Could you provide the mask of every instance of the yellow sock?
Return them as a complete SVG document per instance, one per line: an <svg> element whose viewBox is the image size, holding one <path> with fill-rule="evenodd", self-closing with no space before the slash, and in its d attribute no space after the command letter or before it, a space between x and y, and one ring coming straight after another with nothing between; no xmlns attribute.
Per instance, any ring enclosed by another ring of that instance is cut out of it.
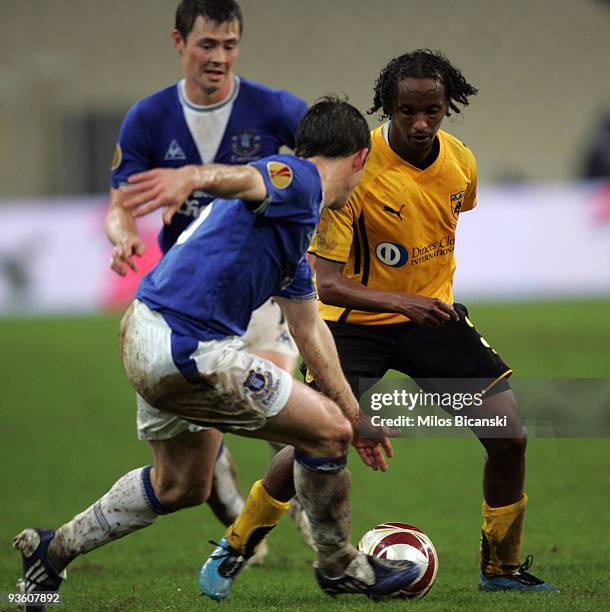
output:
<svg viewBox="0 0 610 612"><path fill-rule="evenodd" d="M228 527L225 535L231 547L235 549L245 556L251 556L260 542L279 522L284 513L288 510L291 501L281 502L272 497L264 487L262 480L258 480L252 487L241 512L232 525Z"/></svg>
<svg viewBox="0 0 610 612"><path fill-rule="evenodd" d="M484 500L482 507L483 521L481 543L481 571L488 575L502 575L514 573L518 570L520 564L519 559L525 509L527 504L528 496L524 494L520 500L510 505L501 507L490 507Z"/></svg>

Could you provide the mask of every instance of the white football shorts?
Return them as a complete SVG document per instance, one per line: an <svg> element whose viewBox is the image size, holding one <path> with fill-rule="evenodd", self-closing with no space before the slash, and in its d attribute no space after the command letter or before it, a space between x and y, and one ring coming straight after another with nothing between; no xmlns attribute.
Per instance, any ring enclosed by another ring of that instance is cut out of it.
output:
<svg viewBox="0 0 610 612"><path fill-rule="evenodd" d="M298 349L289 331L287 323L278 304L274 300L270 299L253 312L249 325L243 337L247 350L251 352L272 352L289 357L298 357Z"/></svg>
<svg viewBox="0 0 610 612"><path fill-rule="evenodd" d="M137 418L139 439L156 440L172 438L185 431L192 432L211 427L227 431L244 429L255 430L265 425L267 419L279 413L286 403L292 389L292 376L272 363L248 352L241 338L234 337L204 342L182 337L179 342L172 342L172 331L160 314L152 311L143 303L136 299L128 309L121 322L121 356L127 377L137 394L138 417ZM188 355L176 355L177 347L184 345L184 341L193 346ZM186 359L192 368L187 378L177 367L177 362L184 364Z"/></svg>

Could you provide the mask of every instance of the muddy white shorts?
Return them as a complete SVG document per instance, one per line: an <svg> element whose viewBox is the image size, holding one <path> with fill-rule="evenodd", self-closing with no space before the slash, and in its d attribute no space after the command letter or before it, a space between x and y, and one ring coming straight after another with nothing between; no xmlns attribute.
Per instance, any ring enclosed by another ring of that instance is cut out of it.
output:
<svg viewBox="0 0 610 612"><path fill-rule="evenodd" d="M272 363L247 352L242 339L234 337L204 342L174 333L160 314L152 311L144 303L135 300L126 312L121 323L121 355L125 371L138 396L138 434L141 439L165 439L174 437L184 431L197 431L202 428L213 427L226 431L243 429L254 430L264 426L267 419L279 413L288 400L292 387L292 376Z"/></svg>
<svg viewBox="0 0 610 612"><path fill-rule="evenodd" d="M251 352L273 352L282 355L297 358L298 350L294 341L289 332L287 323L278 304L274 300L270 299L253 312L249 325L243 337L247 350Z"/></svg>

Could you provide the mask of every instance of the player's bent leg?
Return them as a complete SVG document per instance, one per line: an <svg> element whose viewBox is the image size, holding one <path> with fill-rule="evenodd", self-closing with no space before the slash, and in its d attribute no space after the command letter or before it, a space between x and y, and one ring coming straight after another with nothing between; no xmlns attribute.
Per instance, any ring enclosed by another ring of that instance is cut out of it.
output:
<svg viewBox="0 0 610 612"><path fill-rule="evenodd" d="M347 452L352 433L351 425L332 401L302 384L295 381L289 400L280 413L269 419L261 434L281 437L295 447L294 485L308 517L315 513L317 526L312 526L313 538L317 545L321 542L323 547L318 549L318 560L322 570L341 573L355 555L355 550L348 542L349 524L349 473L345 468ZM322 505L320 498L334 499L336 503ZM321 494L322 486L329 489L329 497ZM310 466L305 472L298 467L302 465Z"/></svg>
<svg viewBox="0 0 610 612"><path fill-rule="evenodd" d="M197 505L208 490L206 477L198 468L201 461L199 439L206 434L196 435L206 429L152 407L139 395L137 399L138 411L137 421L139 438L150 442L157 457L156 463L161 467L167 464L171 469L173 457L179 458L186 454L177 470L169 469L169 476L164 477L165 482L158 482L159 488L178 487L178 491L168 494L185 496L186 505ZM243 500L238 485L234 462L226 445L222 443L215 459L211 491L207 501L217 518L226 526L231 524L243 507ZM181 474L182 485L175 482L176 474ZM193 466L189 464L191 450ZM193 482L198 478L202 479L201 483ZM192 492L185 490L185 483Z"/></svg>
<svg viewBox="0 0 610 612"><path fill-rule="evenodd" d="M20 587L29 592L44 590L57 590L61 581L63 569L75 558L154 523L158 516L171 513L178 509L204 502L209 492L212 464L221 436L217 430L207 430L195 434L187 432L174 439L153 442L154 465L133 470L119 479L108 492L88 508L54 531L27 529L14 538L14 547L21 552L23 561L23 574ZM206 460L208 465L206 478L205 464Z"/></svg>
<svg viewBox="0 0 610 612"><path fill-rule="evenodd" d="M313 527L312 531L318 552L316 576L321 587L330 594L359 593L372 597L382 597L397 592L416 579L417 569L409 562L380 562L357 552L349 542L350 513L349 488L350 478L345 466L347 449L352 433L351 425L332 401L295 381L288 401L279 413L269 418L263 428L245 434L295 444L294 484ZM200 576L200 585L203 593L215 599L225 599L229 594L236 578L244 563L236 558L236 552L224 538L203 567ZM259 499L262 505L272 506L281 502L272 498L260 481L255 484L249 498ZM278 465L291 456L286 448L279 455Z"/></svg>
<svg viewBox="0 0 610 612"><path fill-rule="evenodd" d="M266 423L260 428L251 432L235 432L243 435L266 439L273 442L279 442L293 446L305 455L320 458L345 456L352 436L352 429L350 424L333 401L294 379L289 397L279 412L267 419Z"/></svg>
<svg viewBox="0 0 610 612"><path fill-rule="evenodd" d="M296 381L275 365L244 351L241 340L234 338L205 342L173 334L163 319L136 301L131 312L124 317L121 334L123 365L129 380L136 390L150 404L183 419L208 427L219 427L240 434L293 445L300 453L300 461L308 463L309 467L318 466L328 479L325 490L332 491L334 498L340 501L349 495L342 472L352 432L351 425L333 402ZM377 563L366 560L365 571L356 557L355 567L348 557L357 553L345 540L343 525L338 526L326 519L314 536L319 558L326 567L324 573L341 592L364 592L378 597L396 586L398 590L414 579L410 574L412 567L401 564L389 569L389 577L376 572ZM309 491L310 499L304 499L295 480L296 489L310 520L322 500L311 494L312 487L305 485L310 476L301 477L303 491ZM150 355L155 356L153 372L150 367ZM346 573L344 577L338 575L342 563ZM349 523L349 516L341 520Z"/></svg>
<svg viewBox="0 0 610 612"><path fill-rule="evenodd" d="M341 594L362 594L374 599L393 596L416 580L419 574L418 566L410 561L385 561L356 551L349 542L351 504L350 499L350 475L345 466L345 459L310 457L295 449L294 481L295 486L310 521L318 555L315 573L317 581L322 590L333 596Z"/></svg>
<svg viewBox="0 0 610 612"><path fill-rule="evenodd" d="M347 450L352 434L351 425L332 401L302 384L295 382L289 401L281 412L269 420L261 432L265 435L282 437L294 446L294 487L309 519L317 552L316 577L321 588L330 594L359 593L376 598L390 595L410 584L417 576L417 570L411 562L382 563L358 552L349 542L350 520L350 475L346 467Z"/></svg>
<svg viewBox="0 0 610 612"><path fill-rule="evenodd" d="M211 490L214 464L223 435L218 430L210 429L196 432L186 431L171 439L149 441L153 452L153 467L151 471L151 480L155 494L164 505L175 510L199 505L207 501Z"/></svg>
<svg viewBox="0 0 610 612"><path fill-rule="evenodd" d="M76 557L152 524L159 515L168 513L174 510L163 505L155 494L150 479L151 466L133 470L119 479L109 491L92 505L55 531L50 530L26 529L16 536L13 541L13 547L21 552L23 567L23 575L17 585L21 592L56 591L65 577L65 567Z"/></svg>
<svg viewBox="0 0 610 612"><path fill-rule="evenodd" d="M265 476L265 482L259 481L254 484L242 512L200 571L200 587L203 593L215 599L225 599L230 593L235 579L260 541L278 522L287 509L294 492L292 463L293 452L291 447L286 447L275 456ZM294 381L289 399L278 414L268 419L266 425L256 431L244 432L248 436L279 440L288 442L305 440L305 447L313 449L319 447L317 457L324 455L344 457L351 434L351 427L332 401ZM308 419L302 418L303 407L309 404Z"/></svg>
<svg viewBox="0 0 610 612"><path fill-rule="evenodd" d="M520 564L521 543L527 498L523 490L525 471L525 452L527 444L527 433L520 420L516 401L513 392L509 389L488 397L479 410L488 416L506 417L505 437L485 437L485 430L473 430L487 451L483 482L484 500L482 506L483 522L481 536L481 571L479 589L486 591L510 590L523 591L557 591L556 587L528 573L532 558L529 554L525 563Z"/></svg>

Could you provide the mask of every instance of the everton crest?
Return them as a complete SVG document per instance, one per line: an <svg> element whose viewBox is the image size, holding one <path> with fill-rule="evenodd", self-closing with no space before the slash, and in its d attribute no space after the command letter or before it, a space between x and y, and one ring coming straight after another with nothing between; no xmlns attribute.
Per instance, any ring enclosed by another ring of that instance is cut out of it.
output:
<svg viewBox="0 0 610 612"><path fill-rule="evenodd" d="M257 367L250 370L243 384L244 389L247 390L254 399L261 402L266 406L273 401L277 393L278 382L275 381L271 371Z"/></svg>
<svg viewBox="0 0 610 612"><path fill-rule="evenodd" d="M257 156L261 149L261 136L252 130L247 130L243 131L240 131L233 135L231 141L231 147L234 154L243 158L253 158Z"/></svg>

